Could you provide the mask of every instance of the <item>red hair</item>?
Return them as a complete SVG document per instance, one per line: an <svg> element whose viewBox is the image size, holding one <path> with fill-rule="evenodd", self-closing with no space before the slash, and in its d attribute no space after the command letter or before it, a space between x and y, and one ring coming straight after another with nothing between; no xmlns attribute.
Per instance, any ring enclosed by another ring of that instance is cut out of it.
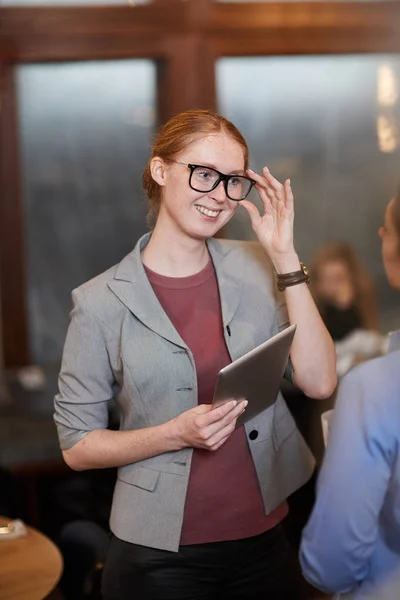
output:
<svg viewBox="0 0 400 600"><path fill-rule="evenodd" d="M148 220L150 224L154 224L159 212L161 197L161 189L151 176L150 161L155 157L159 157L167 162L173 160L184 150L193 143L206 136L219 133L226 133L242 147L244 156L244 168L248 169L249 153L247 143L242 135L235 125L220 115L210 110L193 109L183 112L173 117L161 127L154 141L150 158L143 172L143 187L146 193L149 207Z"/></svg>

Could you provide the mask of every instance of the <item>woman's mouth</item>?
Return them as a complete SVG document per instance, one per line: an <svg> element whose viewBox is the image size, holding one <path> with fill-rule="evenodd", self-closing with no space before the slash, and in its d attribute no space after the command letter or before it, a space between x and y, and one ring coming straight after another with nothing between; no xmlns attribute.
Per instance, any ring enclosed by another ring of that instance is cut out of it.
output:
<svg viewBox="0 0 400 600"><path fill-rule="evenodd" d="M219 215L221 211L219 210L212 210L199 205L195 205L195 208L202 214L207 217L211 219L216 219Z"/></svg>

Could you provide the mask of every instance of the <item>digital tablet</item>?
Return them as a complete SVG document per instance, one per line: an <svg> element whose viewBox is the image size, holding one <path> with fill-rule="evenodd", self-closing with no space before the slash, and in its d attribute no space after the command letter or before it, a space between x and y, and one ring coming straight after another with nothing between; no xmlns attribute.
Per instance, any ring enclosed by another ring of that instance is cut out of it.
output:
<svg viewBox="0 0 400 600"><path fill-rule="evenodd" d="M275 402L280 388L281 382L289 356L291 345L296 329L296 325L292 325L282 331L222 369L219 374L213 400L213 407L217 407L226 402L233 399L246 399L248 403L245 412L237 419L236 428L256 416Z"/></svg>

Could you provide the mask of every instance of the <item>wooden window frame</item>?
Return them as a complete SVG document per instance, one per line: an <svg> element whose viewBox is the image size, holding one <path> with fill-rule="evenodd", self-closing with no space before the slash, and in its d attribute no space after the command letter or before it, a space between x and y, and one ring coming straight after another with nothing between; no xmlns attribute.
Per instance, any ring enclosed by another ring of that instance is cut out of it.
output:
<svg viewBox="0 0 400 600"><path fill-rule="evenodd" d="M102 60L125 58L148 58L158 62L157 108L160 122L184 109L195 107L216 108L215 63L222 56L305 55L367 53L400 53L400 2L371 2L219 3L212 0L155 0L152 4L135 6L67 7L42 8L36 7L0 8L0 286L3 333L3 354L6 367L18 367L30 363L26 298L26 275L24 237L24 224L18 142L19 134L16 108L15 67L20 63Z"/></svg>

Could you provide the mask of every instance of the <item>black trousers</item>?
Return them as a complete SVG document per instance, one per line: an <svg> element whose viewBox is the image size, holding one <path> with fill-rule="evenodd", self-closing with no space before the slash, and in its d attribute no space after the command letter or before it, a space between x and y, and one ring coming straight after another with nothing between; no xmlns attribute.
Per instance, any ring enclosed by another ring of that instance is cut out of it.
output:
<svg viewBox="0 0 400 600"><path fill-rule="evenodd" d="M297 568L293 553L286 540L282 525L278 526L260 535L240 540L185 546L181 546L177 553L154 549L124 542L114 536L111 540L109 551L104 570L102 588L104 600L303 600L305 596L303 588L303 581Z"/></svg>

